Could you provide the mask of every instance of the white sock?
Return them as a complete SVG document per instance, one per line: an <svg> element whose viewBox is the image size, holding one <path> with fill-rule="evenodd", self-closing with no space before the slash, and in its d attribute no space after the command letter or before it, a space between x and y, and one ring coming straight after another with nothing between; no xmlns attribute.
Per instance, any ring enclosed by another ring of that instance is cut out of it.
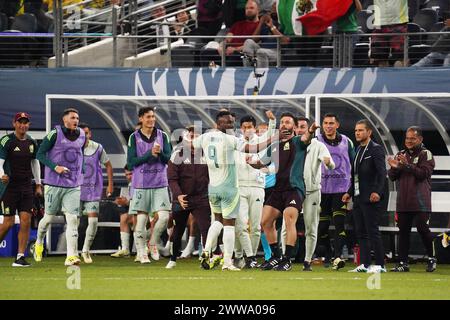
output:
<svg viewBox="0 0 450 320"><path fill-rule="evenodd" d="M206 242L204 250L210 252L212 251L214 243L218 244L217 243L217 239L223 227L222 223L218 221L214 221L209 228Z"/></svg>
<svg viewBox="0 0 450 320"><path fill-rule="evenodd" d="M121 242L121 246L122 250L128 250L129 252L130 235L130 233L124 232L120 232Z"/></svg>
<svg viewBox="0 0 450 320"><path fill-rule="evenodd" d="M83 247L82 252L89 252L91 246L95 238L97 232L98 226L98 217L89 217L88 220L88 226L86 230L85 240L84 243Z"/></svg>
<svg viewBox="0 0 450 320"><path fill-rule="evenodd" d="M67 225L66 227L66 231L67 253L67 257L72 256L78 256L78 218L75 214L65 213Z"/></svg>
<svg viewBox="0 0 450 320"><path fill-rule="evenodd" d="M37 238L36 243L38 244L42 244L47 231L49 225L53 217L47 214L44 214L44 216L40 221L38 227Z"/></svg>
<svg viewBox="0 0 450 320"><path fill-rule="evenodd" d="M145 214L138 214L137 218L136 231L135 230L136 237L135 239L137 252L138 256L143 256L146 252L146 241L145 236L147 220L147 215Z"/></svg>
<svg viewBox="0 0 450 320"><path fill-rule="evenodd" d="M17 260L18 260L22 257L24 257L24 253L18 253L16 259Z"/></svg>
<svg viewBox="0 0 450 320"><path fill-rule="evenodd" d="M224 265L231 265L232 261L232 257L235 243L235 227L233 226L224 226L223 238L224 248Z"/></svg>
<svg viewBox="0 0 450 320"><path fill-rule="evenodd" d="M163 232L167 229L167 225L169 217L169 212L167 211L159 211L158 214L158 220L155 224L150 239L150 245L156 245L160 240L160 238Z"/></svg>
<svg viewBox="0 0 450 320"><path fill-rule="evenodd" d="M138 256L139 254L136 243L137 239L137 235L135 229L133 232L133 237L134 241L133 242L133 246L132 251L136 252Z"/></svg>

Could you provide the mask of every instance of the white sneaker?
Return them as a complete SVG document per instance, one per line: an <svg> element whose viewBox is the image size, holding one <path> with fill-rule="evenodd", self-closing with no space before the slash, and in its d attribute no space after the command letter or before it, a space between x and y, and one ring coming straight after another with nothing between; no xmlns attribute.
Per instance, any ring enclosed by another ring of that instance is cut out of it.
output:
<svg viewBox="0 0 450 320"><path fill-rule="evenodd" d="M134 262L137 263L141 262L141 258L140 255L137 254L135 257Z"/></svg>
<svg viewBox="0 0 450 320"><path fill-rule="evenodd" d="M148 255L143 255L142 257L141 255L140 262L142 264L147 264L151 263L151 262L148 257Z"/></svg>
<svg viewBox="0 0 450 320"><path fill-rule="evenodd" d="M129 250L123 249L122 249L112 254L111 253L111 257L118 258L125 257L129 257L130 255L130 254Z"/></svg>
<svg viewBox="0 0 450 320"><path fill-rule="evenodd" d="M176 267L176 261L169 261L165 268L167 269L171 269Z"/></svg>
<svg viewBox="0 0 450 320"><path fill-rule="evenodd" d="M89 264L91 264L93 262L89 252L82 252L82 257L84 261L84 263Z"/></svg>
<svg viewBox="0 0 450 320"><path fill-rule="evenodd" d="M367 269L367 273L385 273L388 271L383 267L382 267L379 265L372 265Z"/></svg>
<svg viewBox="0 0 450 320"><path fill-rule="evenodd" d="M158 249L156 245L151 245L149 246L151 258L156 261L159 261L160 259L160 257Z"/></svg>
<svg viewBox="0 0 450 320"><path fill-rule="evenodd" d="M227 271L225 270L232 271L240 271L242 270L236 267L232 264L228 265L223 265L222 267L222 271Z"/></svg>
<svg viewBox="0 0 450 320"><path fill-rule="evenodd" d="M363 265L365 264L362 264L360 265L354 269L348 271L348 272L359 273L367 273L368 269Z"/></svg>
<svg viewBox="0 0 450 320"><path fill-rule="evenodd" d="M180 258L187 258L191 256L193 254L194 250L194 246L193 245L191 246L187 246L182 252Z"/></svg>
<svg viewBox="0 0 450 320"><path fill-rule="evenodd" d="M81 261L78 256L70 256L66 258L65 262L65 266L79 265Z"/></svg>

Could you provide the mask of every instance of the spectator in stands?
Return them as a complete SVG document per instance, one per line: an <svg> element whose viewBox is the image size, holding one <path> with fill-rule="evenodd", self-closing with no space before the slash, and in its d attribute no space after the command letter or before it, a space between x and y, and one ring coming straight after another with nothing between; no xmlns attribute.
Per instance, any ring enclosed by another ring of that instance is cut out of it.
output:
<svg viewBox="0 0 450 320"><path fill-rule="evenodd" d="M176 14L176 22L173 26L174 33L179 36L184 35L189 35L192 31L193 27L195 26L195 22L188 11L182 11Z"/></svg>
<svg viewBox="0 0 450 320"><path fill-rule="evenodd" d="M450 67L450 34L449 33L445 34L442 34L438 39L433 45L430 53L412 66L419 67L442 66L446 67ZM445 27L440 32L450 32L450 19L445 20Z"/></svg>
<svg viewBox="0 0 450 320"><path fill-rule="evenodd" d="M168 45L169 40L168 36L174 35L174 32L166 18L165 18L167 14L164 6L161 5L154 8L151 13L151 17L154 22L151 28L155 31L156 36L161 37L156 39L156 47L160 47L164 45Z"/></svg>
<svg viewBox="0 0 450 320"><path fill-rule="evenodd" d="M199 0L197 3L197 19L198 27L195 34L202 35L216 35L220 30L222 26L223 21L222 16L222 0Z"/></svg>
<svg viewBox="0 0 450 320"><path fill-rule="evenodd" d="M397 272L409 272L408 260L409 240L413 221L415 218L418 233L420 234L428 255L427 272L433 272L436 268L436 260L433 245L433 237L430 231L428 223L431 212L431 177L435 166L435 162L432 153L423 146L423 137L421 127L413 126L406 130L405 145L405 149L401 151L393 158L389 158L388 162L391 167L388 171L389 178L397 183L397 196L396 211L398 215L399 236L399 264L390 271Z"/></svg>
<svg viewBox="0 0 450 320"><path fill-rule="evenodd" d="M371 59L373 64L376 64L380 67L387 67L390 65L390 61L395 61L394 66L399 67L403 66L404 36L398 35L388 35L392 33L407 33L407 24L409 20L408 13L408 0L374 0L374 22L375 28L374 33L381 33L384 35L378 36L372 36L371 43Z"/></svg>
<svg viewBox="0 0 450 320"><path fill-rule="evenodd" d="M354 47L358 39L356 35L358 32L358 23L356 14L362 10L362 3L358 0L354 0L350 8L345 15L339 18L336 22L336 34L352 35L352 43Z"/></svg>
<svg viewBox="0 0 450 320"><path fill-rule="evenodd" d="M231 27L235 23L245 19L245 14L246 0L224 0L222 9L224 21L227 28ZM258 0L259 12L262 14L270 13L272 5L276 0Z"/></svg>
<svg viewBox="0 0 450 320"><path fill-rule="evenodd" d="M221 65L221 57L223 53L228 59L227 66L237 66L241 65L241 52L244 44L245 38L233 38L233 36L248 36L253 35L259 24L259 19L258 15L259 11L257 2L254 0L248 0L246 6L246 19L235 23L233 25L227 34L227 38L225 39L225 43L209 42L201 53L202 64L206 66L211 64L212 61L217 65ZM221 51L225 48L225 52Z"/></svg>
<svg viewBox="0 0 450 320"><path fill-rule="evenodd" d="M259 24L254 33L254 38L245 40L243 50L246 55L243 61L245 66L252 66L256 61L256 67L262 68L266 68L269 66L269 62L277 62L277 39L264 37L260 38L259 35L264 36L274 35L283 37L279 40L281 44L285 44L289 43L289 37L284 36L279 29L278 17L276 7L276 3L274 2L271 8L271 12L260 17Z"/></svg>
<svg viewBox="0 0 450 320"><path fill-rule="evenodd" d="M7 17L14 17L19 11L21 7L21 1L19 0L0 0L0 12L1 12L5 13Z"/></svg>

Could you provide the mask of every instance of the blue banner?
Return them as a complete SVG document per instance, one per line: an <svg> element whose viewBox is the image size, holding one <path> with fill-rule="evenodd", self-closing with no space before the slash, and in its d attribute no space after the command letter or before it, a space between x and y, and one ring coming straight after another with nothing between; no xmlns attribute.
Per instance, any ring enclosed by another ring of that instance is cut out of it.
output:
<svg viewBox="0 0 450 320"><path fill-rule="evenodd" d="M13 113L24 110L32 115L32 130L45 130L45 94L115 95L158 96L222 96L251 95L257 82L252 68L241 68L211 69L207 68L153 69L135 69L65 68L61 69L0 69L0 128L10 128ZM275 68L266 70L260 82L260 95L310 94L331 93L402 93L425 92L450 92L450 68L377 68L355 69L320 69L306 68Z"/></svg>

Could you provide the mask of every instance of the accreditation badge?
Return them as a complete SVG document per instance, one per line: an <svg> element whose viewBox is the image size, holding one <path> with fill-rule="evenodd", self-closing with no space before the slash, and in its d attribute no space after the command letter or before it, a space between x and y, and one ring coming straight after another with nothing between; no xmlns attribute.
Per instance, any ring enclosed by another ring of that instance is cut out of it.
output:
<svg viewBox="0 0 450 320"><path fill-rule="evenodd" d="M359 178L357 174L356 174L354 178L354 196L358 196L360 195L359 184Z"/></svg>

